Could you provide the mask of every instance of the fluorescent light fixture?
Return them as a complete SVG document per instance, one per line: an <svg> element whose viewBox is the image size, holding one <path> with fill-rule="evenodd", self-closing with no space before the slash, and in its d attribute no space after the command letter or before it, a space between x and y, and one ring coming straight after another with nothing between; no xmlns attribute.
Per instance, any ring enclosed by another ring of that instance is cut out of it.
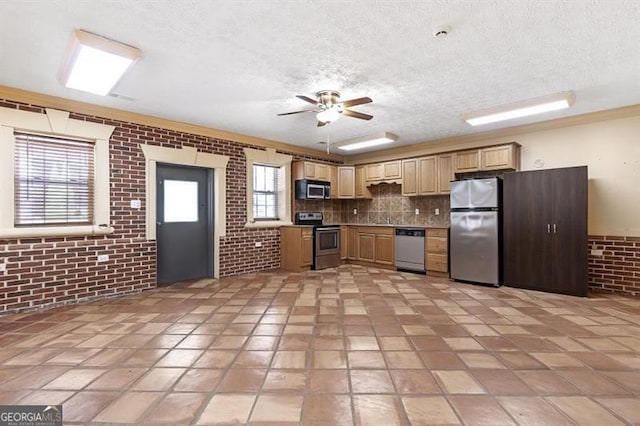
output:
<svg viewBox="0 0 640 426"><path fill-rule="evenodd" d="M329 123L333 122L337 120L341 117L341 115L340 111L336 108L330 108L316 114L316 117L318 121L325 123Z"/></svg>
<svg viewBox="0 0 640 426"><path fill-rule="evenodd" d="M361 149L390 143L395 142L398 138L398 136L394 134L387 132L382 133L374 135L351 139L340 142L335 145L338 149L349 151Z"/></svg>
<svg viewBox="0 0 640 426"><path fill-rule="evenodd" d="M572 92L564 92L548 96L537 98L502 106L487 109L464 115L463 118L466 122L474 126L486 124L528 116L557 110L567 108L573 105L575 99Z"/></svg>
<svg viewBox="0 0 640 426"><path fill-rule="evenodd" d="M67 87L100 95L107 95L125 73L142 55L139 49L81 30L75 30L71 42L59 73L60 82Z"/></svg>

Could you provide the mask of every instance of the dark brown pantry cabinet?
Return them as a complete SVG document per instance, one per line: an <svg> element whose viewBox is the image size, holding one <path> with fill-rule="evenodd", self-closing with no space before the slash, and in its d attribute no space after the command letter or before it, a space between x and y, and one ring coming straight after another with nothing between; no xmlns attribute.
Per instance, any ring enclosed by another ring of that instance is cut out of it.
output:
<svg viewBox="0 0 640 426"><path fill-rule="evenodd" d="M503 188L504 284L513 287L580 296L587 296L587 187L588 179L586 166L565 168L508 173L504 174Z"/></svg>

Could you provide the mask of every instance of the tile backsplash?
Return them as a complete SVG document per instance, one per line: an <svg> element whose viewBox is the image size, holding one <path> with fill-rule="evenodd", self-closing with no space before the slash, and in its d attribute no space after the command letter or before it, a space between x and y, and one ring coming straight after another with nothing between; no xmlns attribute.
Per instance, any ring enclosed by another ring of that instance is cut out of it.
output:
<svg viewBox="0 0 640 426"><path fill-rule="evenodd" d="M369 187L373 199L339 200L295 200L294 212L304 212L319 211L324 213L324 223L358 223L362 224L383 223L389 218L391 224L437 226L449 227L449 195L407 197L401 195L401 186L397 184L381 184ZM415 214L415 209L419 209L419 215ZM439 215L435 214L435 209L439 209ZM353 209L357 209L357 214L353 214Z"/></svg>

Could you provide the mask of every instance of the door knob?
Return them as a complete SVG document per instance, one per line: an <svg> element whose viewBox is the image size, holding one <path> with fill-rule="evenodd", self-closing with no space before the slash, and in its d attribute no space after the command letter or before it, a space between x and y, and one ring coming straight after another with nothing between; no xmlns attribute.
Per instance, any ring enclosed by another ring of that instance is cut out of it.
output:
<svg viewBox="0 0 640 426"><path fill-rule="evenodd" d="M159 227L160 225L161 227L162 223L161 221L157 221L156 223Z"/></svg>

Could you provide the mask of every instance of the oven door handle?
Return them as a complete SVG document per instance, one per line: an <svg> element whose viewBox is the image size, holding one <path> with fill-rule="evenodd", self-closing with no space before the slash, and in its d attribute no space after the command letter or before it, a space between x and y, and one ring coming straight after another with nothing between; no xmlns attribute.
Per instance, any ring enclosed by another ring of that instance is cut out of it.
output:
<svg viewBox="0 0 640 426"><path fill-rule="evenodd" d="M338 227L319 227L314 229L317 231L327 231L340 230L340 228Z"/></svg>

